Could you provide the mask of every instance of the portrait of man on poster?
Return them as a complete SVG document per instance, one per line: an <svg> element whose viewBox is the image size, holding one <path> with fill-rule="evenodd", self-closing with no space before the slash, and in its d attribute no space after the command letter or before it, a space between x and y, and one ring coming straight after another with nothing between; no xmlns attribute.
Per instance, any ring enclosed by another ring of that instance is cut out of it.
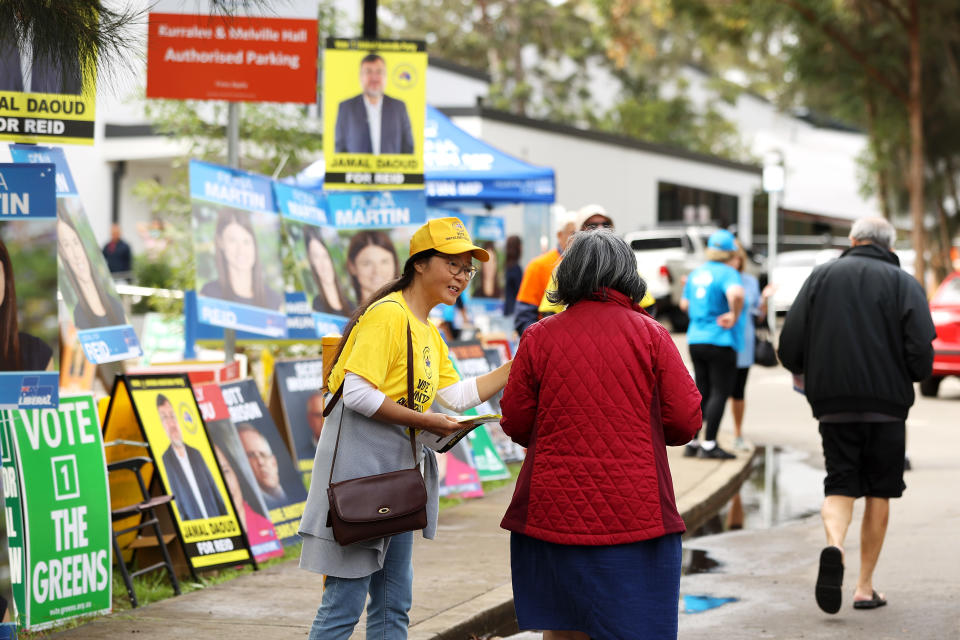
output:
<svg viewBox="0 0 960 640"><path fill-rule="evenodd" d="M405 102L385 95L387 68L383 57L375 53L370 53L363 58L360 65L360 81L362 93L339 103L335 129L335 152L340 153L397 154L414 154L414 146L411 124Z"/></svg>
<svg viewBox="0 0 960 640"><path fill-rule="evenodd" d="M176 412L169 398L162 393L157 396L156 403L159 420L170 441L170 445L162 455L162 462L165 470L170 491L173 495L182 521L211 518L227 515L227 511L217 486L200 451L184 443L182 433Z"/></svg>

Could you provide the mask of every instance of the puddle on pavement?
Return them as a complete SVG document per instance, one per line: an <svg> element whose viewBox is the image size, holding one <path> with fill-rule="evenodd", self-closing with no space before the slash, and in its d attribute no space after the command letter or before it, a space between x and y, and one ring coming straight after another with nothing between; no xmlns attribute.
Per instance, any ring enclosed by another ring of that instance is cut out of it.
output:
<svg viewBox="0 0 960 640"><path fill-rule="evenodd" d="M704 550L688 548L684 548L682 555L682 564L681 575L690 575L709 572L721 565Z"/></svg>
<svg viewBox="0 0 960 640"><path fill-rule="evenodd" d="M775 447L765 448L755 457L752 470L737 495L705 524L691 534L691 538L744 528L753 530L767 528L818 513L823 499L823 471L808 464L806 454L792 449Z"/></svg>

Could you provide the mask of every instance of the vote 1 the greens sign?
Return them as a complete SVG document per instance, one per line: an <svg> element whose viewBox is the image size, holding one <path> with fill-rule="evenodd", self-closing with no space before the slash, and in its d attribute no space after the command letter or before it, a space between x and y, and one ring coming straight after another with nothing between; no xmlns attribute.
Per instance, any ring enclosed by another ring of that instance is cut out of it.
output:
<svg viewBox="0 0 960 640"><path fill-rule="evenodd" d="M58 409L11 410L0 413L3 451L3 482L6 500L12 579L20 626L30 629L46 628L68 618L110 612L111 603L112 564L110 510L105 460L96 408L92 395L61 397Z"/></svg>

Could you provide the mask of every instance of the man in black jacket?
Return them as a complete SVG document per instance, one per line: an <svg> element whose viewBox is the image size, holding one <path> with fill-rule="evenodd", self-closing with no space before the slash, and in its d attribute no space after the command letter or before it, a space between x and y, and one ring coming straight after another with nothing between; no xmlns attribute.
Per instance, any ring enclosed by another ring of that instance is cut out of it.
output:
<svg viewBox="0 0 960 640"><path fill-rule="evenodd" d="M886 532L890 499L902 496L906 416L915 399L913 384L931 374L935 331L924 292L918 282L899 267L899 260L891 250L897 232L885 219L858 219L850 232L851 247L836 260L817 267L803 285L784 322L778 353L786 369L804 376L804 391L820 426L826 469L825 498L821 512L828 544L822 551L815 595L819 607L830 614L840 609L843 571L843 542L852 517L855 498L867 497L861 531L861 566L853 603L855 609L872 609L887 604L884 596L873 589L872 578Z"/></svg>

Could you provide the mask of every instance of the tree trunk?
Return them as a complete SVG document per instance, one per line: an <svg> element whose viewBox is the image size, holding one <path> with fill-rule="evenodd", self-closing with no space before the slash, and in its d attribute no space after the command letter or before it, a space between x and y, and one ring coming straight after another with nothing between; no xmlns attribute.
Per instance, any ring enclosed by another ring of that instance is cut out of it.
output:
<svg viewBox="0 0 960 640"><path fill-rule="evenodd" d="M925 274L926 268L924 252L924 172L921 68L922 64L920 34L920 14L919 0L909 0L910 21L908 33L909 41L909 92L908 107L911 148L909 179L909 185L913 248L915 252L915 277L926 290Z"/></svg>
<svg viewBox="0 0 960 640"><path fill-rule="evenodd" d="M887 171L880 148L881 142L876 130L876 98L868 85L865 90L866 94L866 110L869 140L876 165L877 195L883 217L891 221L891 213L889 204Z"/></svg>

